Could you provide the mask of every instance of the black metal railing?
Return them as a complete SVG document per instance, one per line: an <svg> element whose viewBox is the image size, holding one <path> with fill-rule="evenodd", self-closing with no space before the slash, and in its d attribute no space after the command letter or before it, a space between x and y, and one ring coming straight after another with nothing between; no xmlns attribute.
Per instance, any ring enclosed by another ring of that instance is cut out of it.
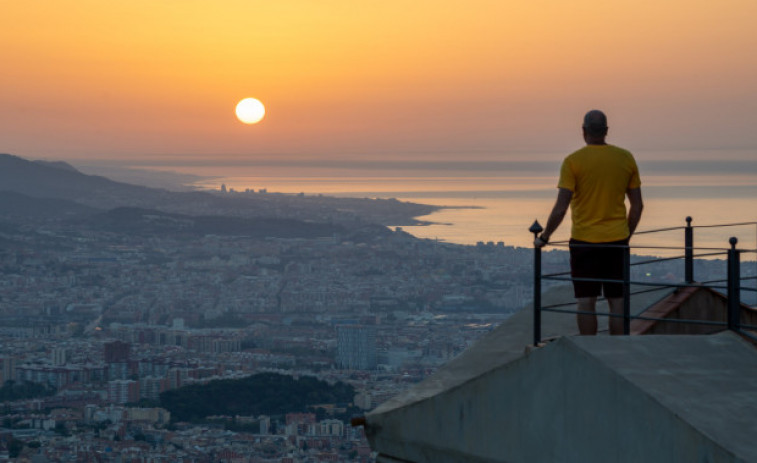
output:
<svg viewBox="0 0 757 463"><path fill-rule="evenodd" d="M694 324L725 328L735 331L757 342L757 336L745 330L757 330L757 326L741 323L741 291L757 291L755 288L742 287L742 280L753 280L757 277L741 278L741 255L745 253L757 253L757 249L737 249L738 239L734 237L729 238L729 248L694 247L694 228L707 228L745 226L757 226L757 222L745 222L714 225L692 226L692 217L686 217L686 226L666 228L636 232L634 236L639 235L671 231L684 231L684 247L658 246L601 245L605 247L623 247L623 273L622 280L595 278L578 278L570 276L570 271L543 275L542 270L542 248L534 246L533 313L533 340L535 346L541 344L542 312L551 312L581 315L590 315L610 317L623 317L622 333L629 336L632 320L660 321L673 323ZM727 312L726 321L659 318L631 314L631 296L639 294L673 288L684 288L693 286L724 290L727 298ZM548 306L542 306L542 280L565 281L586 281L608 283L621 283L623 287L623 307L622 314L590 312L564 309L575 302L553 304ZM647 281L632 281L630 267L680 259L684 261L684 283L659 283ZM727 279L696 282L694 274L694 258L711 257L721 255L727 258ZM683 250L683 255L642 260L631 263L631 249L652 251L669 250ZM536 237L544 230L536 220L528 230ZM631 293L631 285L650 288ZM568 246L568 241L551 243L550 246ZM575 246L597 246L589 244L572 245Z"/></svg>

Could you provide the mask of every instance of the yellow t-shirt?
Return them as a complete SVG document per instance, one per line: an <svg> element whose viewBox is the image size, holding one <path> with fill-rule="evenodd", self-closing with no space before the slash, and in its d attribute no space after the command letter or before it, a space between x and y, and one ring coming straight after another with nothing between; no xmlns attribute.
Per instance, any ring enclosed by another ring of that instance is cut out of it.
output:
<svg viewBox="0 0 757 463"><path fill-rule="evenodd" d="M562 164L558 188L564 188L573 192L570 206L572 221L571 237L578 240L590 242L605 242L623 240L629 236L625 202L625 196L628 189L640 188L641 183L637 165L631 153L621 148L611 145L588 145L565 158Z"/></svg>

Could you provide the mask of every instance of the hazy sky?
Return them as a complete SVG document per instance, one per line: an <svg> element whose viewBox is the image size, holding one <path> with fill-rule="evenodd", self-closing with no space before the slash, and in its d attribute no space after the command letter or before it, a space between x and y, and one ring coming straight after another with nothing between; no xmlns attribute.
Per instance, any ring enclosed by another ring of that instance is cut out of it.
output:
<svg viewBox="0 0 757 463"><path fill-rule="evenodd" d="M581 114L592 108L604 109L610 118L611 141L638 150L757 148L757 92L757 0L526 0L267 0L78 0L37 0L26 2L0 0L0 151L31 158L100 159L160 157L164 155L261 159L271 156L368 158L379 154L426 159L499 156L508 153L563 151L579 146ZM246 127L235 119L234 105L248 95L264 102L268 113L262 123Z"/></svg>

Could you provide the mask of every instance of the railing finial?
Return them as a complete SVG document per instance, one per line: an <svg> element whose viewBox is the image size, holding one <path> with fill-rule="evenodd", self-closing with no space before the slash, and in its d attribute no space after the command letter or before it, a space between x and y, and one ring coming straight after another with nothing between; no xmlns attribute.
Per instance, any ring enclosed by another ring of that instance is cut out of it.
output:
<svg viewBox="0 0 757 463"><path fill-rule="evenodd" d="M530 232L534 234L536 239L537 235L543 231L543 228L539 223L536 219L529 229Z"/></svg>
<svg viewBox="0 0 757 463"><path fill-rule="evenodd" d="M735 249L735 247L738 242L738 241L737 237L731 237L729 240L730 245L731 243L731 248L734 249Z"/></svg>

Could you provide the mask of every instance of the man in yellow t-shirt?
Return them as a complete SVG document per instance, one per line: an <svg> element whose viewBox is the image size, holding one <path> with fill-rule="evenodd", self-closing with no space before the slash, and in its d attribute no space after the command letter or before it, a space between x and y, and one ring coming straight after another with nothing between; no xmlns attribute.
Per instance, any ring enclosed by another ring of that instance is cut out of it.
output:
<svg viewBox="0 0 757 463"><path fill-rule="evenodd" d="M636 163L630 152L605 142L608 129L605 113L594 109L585 115L582 129L586 146L566 157L562 164L558 186L558 196L543 233L533 241L536 247L544 246L561 223L570 206L572 223L570 246L571 275L576 278L621 280L623 276L623 251L640 220L643 208L640 177ZM597 298L601 293L606 297L611 312L616 315L623 315L623 284L617 283L573 280L573 285L579 313L577 318L580 334L593 336L597 331L597 322L595 312ZM610 317L610 334L622 334L623 321L618 317ZM630 207L626 215L625 196L629 199Z"/></svg>

